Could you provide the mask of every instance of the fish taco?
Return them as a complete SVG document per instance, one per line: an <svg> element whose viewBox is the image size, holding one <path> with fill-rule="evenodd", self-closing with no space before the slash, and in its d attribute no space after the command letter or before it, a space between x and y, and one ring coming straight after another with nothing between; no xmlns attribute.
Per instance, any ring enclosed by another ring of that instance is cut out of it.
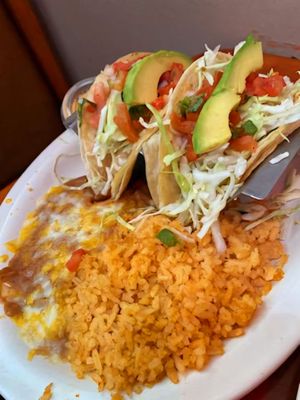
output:
<svg viewBox="0 0 300 400"><path fill-rule="evenodd" d="M192 60L187 56L179 52L162 50L155 53L139 52L131 53L119 59L111 65L107 65L102 72L98 75L86 94L79 100L78 115L78 127L82 158L85 165L88 184L98 198L107 198L118 199L128 184L137 157L144 143L156 132L158 128L144 127L139 122L139 118L143 117L144 122L148 122L151 115L144 103L151 103L157 108L163 109L168 101L169 93L177 84L185 68L191 64Z"/></svg>
<svg viewBox="0 0 300 400"><path fill-rule="evenodd" d="M146 160L148 185L159 211L170 216L179 217L184 224L192 224L201 239L212 227L212 232L218 232L218 218L228 201L232 199L244 181L265 158L272 153L279 143L300 126L300 79L293 83L288 76L281 75L272 69L266 73L260 73L263 67L264 60L262 44L249 35L246 40L235 47L233 54L220 51L219 46L212 50L207 47L205 53L187 68L170 97L167 113L163 116L149 104L160 130L143 146Z"/></svg>

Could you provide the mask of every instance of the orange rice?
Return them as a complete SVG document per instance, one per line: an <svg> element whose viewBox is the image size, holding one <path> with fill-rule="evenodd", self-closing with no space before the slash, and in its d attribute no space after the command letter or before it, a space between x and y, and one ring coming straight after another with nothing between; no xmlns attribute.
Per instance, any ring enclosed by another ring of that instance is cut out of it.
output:
<svg viewBox="0 0 300 400"><path fill-rule="evenodd" d="M174 383L178 382L181 374L188 370L202 370L211 356L223 354L223 339L242 335L264 297L271 289L273 281L283 278L283 267L287 258L280 240L280 220L270 220L247 233L238 214L231 212L223 215L221 219L221 231L229 247L223 255L217 254L210 234L200 241L195 234L190 234L176 221L172 221L164 216L155 216L145 219L133 233L117 223L103 239L103 247L91 251L85 256L72 280L64 283L58 299L62 315L66 322L66 357L79 379L89 375L97 384L100 391L107 389L115 393L115 398L121 398L120 393L141 392L144 386L151 386L166 376ZM175 228L194 240L194 244L182 240L174 247L166 248L155 236L162 228L168 226Z"/></svg>

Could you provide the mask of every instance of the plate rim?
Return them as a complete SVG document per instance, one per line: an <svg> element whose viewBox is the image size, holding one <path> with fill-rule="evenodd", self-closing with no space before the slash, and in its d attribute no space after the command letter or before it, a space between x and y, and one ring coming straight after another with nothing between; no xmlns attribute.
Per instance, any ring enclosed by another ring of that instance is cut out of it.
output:
<svg viewBox="0 0 300 400"><path fill-rule="evenodd" d="M59 147L61 141L68 141L71 137L72 141L77 136L72 130L68 129L61 134L42 151L25 170L8 193L0 206L0 234L2 234L4 228L10 212L14 206L16 200L20 197L22 197L26 183L34 174L36 169L44 158L45 157L51 157L51 154L54 150L55 146ZM225 399L236 400L244 396L260 384L276 370L294 351L300 345L300 330L298 335L293 335L289 334L289 345L284 345L284 351L280 351L276 356L272 355L273 363L269 362L268 366L264 368L262 373L257 376L247 380L248 383L245 388L245 382L238 384L239 388L240 389L225 393L231 397L214 397L214 399ZM6 392L4 388L4 384L0 382L0 391L7 400L10 400L14 398L15 394ZM300 322L300 310L295 309L294 312ZM8 204L4 201L11 197L14 201ZM137 399L143 400L141 394ZM49 187L53 185L53 182L49 182ZM287 300L287 308L291 306ZM300 292L299 290L298 299L300 302ZM36 202L40 196L34 198ZM218 356L213 359L218 361ZM73 379L77 379L75 374ZM250 333L246 332L246 336ZM266 314L270 316L272 314Z"/></svg>

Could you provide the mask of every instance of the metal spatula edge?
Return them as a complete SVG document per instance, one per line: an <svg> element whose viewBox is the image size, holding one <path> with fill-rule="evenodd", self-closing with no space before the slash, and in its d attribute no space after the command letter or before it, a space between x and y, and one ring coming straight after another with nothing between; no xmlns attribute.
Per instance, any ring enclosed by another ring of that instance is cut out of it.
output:
<svg viewBox="0 0 300 400"><path fill-rule="evenodd" d="M288 177L293 169L300 170L300 129L298 129L289 136L289 142L285 140L279 145L273 153L269 155L251 175L239 190L235 196L243 197L245 196L258 200L270 199L280 193L284 189ZM289 156L274 164L269 163L271 160L287 151Z"/></svg>

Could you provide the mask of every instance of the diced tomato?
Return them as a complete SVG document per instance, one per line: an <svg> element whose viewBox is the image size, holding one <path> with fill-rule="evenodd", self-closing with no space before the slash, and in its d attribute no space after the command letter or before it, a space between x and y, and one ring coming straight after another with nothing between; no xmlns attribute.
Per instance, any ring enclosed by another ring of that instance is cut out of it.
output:
<svg viewBox="0 0 300 400"><path fill-rule="evenodd" d="M93 92L93 98L94 102L95 102L100 110L101 110L106 103L110 90L103 82L98 82L94 85Z"/></svg>
<svg viewBox="0 0 300 400"><path fill-rule="evenodd" d="M181 125L180 132L187 134L193 135L192 134L194 130L195 124L195 122L193 121L189 121L185 120L187 121L183 121Z"/></svg>
<svg viewBox="0 0 300 400"><path fill-rule="evenodd" d="M212 87L208 82L206 78L205 78L202 83L202 85L200 89L198 90L197 95L204 95L204 101L206 101L210 96L212 92Z"/></svg>
<svg viewBox="0 0 300 400"><path fill-rule="evenodd" d="M85 118L84 116L85 121L90 124L90 126L96 129L97 129L99 123L100 113L97 106L92 104L87 103L85 106Z"/></svg>
<svg viewBox="0 0 300 400"><path fill-rule="evenodd" d="M170 91L170 90L175 88L175 83L173 82L171 82L162 87L158 88L158 94L159 96L168 95Z"/></svg>
<svg viewBox="0 0 300 400"><path fill-rule="evenodd" d="M125 103L121 103L117 105L117 114L114 118L114 121L121 131L127 138L129 142L136 142L139 138L138 132L137 132L132 123L127 107Z"/></svg>
<svg viewBox="0 0 300 400"><path fill-rule="evenodd" d="M230 123L233 127L237 126L241 120L241 117L238 111L234 110L232 110L229 115L229 119Z"/></svg>
<svg viewBox="0 0 300 400"><path fill-rule="evenodd" d="M184 70L183 65L179 63L173 63L171 67L170 71L166 71L161 77L160 79L160 83L158 87L158 94L159 96L168 95L170 90L174 88L177 84Z"/></svg>
<svg viewBox="0 0 300 400"><path fill-rule="evenodd" d="M138 120L132 120L131 123L132 121L132 125L134 129L138 132L141 132L144 128L140 123Z"/></svg>
<svg viewBox="0 0 300 400"><path fill-rule="evenodd" d="M252 136L248 135L245 135L231 140L230 143L230 148L234 150L239 152L243 151L247 151L254 152L257 148L257 142Z"/></svg>
<svg viewBox="0 0 300 400"><path fill-rule="evenodd" d="M192 121L196 122L199 116L199 113L201 112L190 112L186 114L186 120L188 121Z"/></svg>
<svg viewBox="0 0 300 400"><path fill-rule="evenodd" d="M270 77L269 77L265 83L265 89L268 95L273 97L278 96L280 95L282 91L285 86L285 84L284 80L282 76L278 74L275 74Z"/></svg>
<svg viewBox="0 0 300 400"><path fill-rule="evenodd" d="M190 121L186 120L182 117L175 113L172 113L171 118L171 124L174 129L180 133L190 135L192 135L195 125L195 121Z"/></svg>
<svg viewBox="0 0 300 400"><path fill-rule="evenodd" d="M100 115L100 111L97 110L90 114L90 115L88 120L90 125L91 125L92 128L97 129L99 124Z"/></svg>
<svg viewBox="0 0 300 400"><path fill-rule="evenodd" d="M165 105L165 101L164 96L161 96L159 97L151 103L157 110L161 110Z"/></svg>
<svg viewBox="0 0 300 400"><path fill-rule="evenodd" d="M198 113L188 113L187 116L189 116L190 120L187 120L175 113L174 112L171 116L171 124L174 129L179 133L181 134L187 139L186 152L185 154L189 162L195 161L198 157L198 156L194 151L192 141L192 134L195 126L195 122L197 116L198 118Z"/></svg>
<svg viewBox="0 0 300 400"><path fill-rule="evenodd" d="M90 104L88 103L85 107L86 112L93 113L97 111L97 109L95 105L94 104Z"/></svg>
<svg viewBox="0 0 300 400"><path fill-rule="evenodd" d="M180 129L179 129L183 120L183 118L175 112L171 114L171 125L175 130L180 132Z"/></svg>
<svg viewBox="0 0 300 400"><path fill-rule="evenodd" d="M258 77L258 73L257 72L253 72L247 77L246 81L247 83L251 83Z"/></svg>
<svg viewBox="0 0 300 400"><path fill-rule="evenodd" d="M114 70L117 74L117 78L113 80L110 81L110 87L113 89L121 91L123 90L125 82L128 72L131 68L133 64L137 62L139 60L147 56L149 54L144 54L140 56L138 56L132 60L127 62L125 61L117 61L113 64L113 68Z"/></svg>
<svg viewBox="0 0 300 400"><path fill-rule="evenodd" d="M171 67L170 80L175 83L176 86L178 83L184 71L183 65L179 63L173 63Z"/></svg>
<svg viewBox="0 0 300 400"><path fill-rule="evenodd" d="M143 58L148 55L147 53L142 55L141 55L132 60L127 62L125 61L117 61L114 63L113 64L113 68L115 72L124 71L129 71L133 64L137 62L139 60Z"/></svg>
<svg viewBox="0 0 300 400"><path fill-rule="evenodd" d="M83 249L76 249L72 254L70 258L67 262L66 265L69 271L71 272L75 272L78 268L83 257L87 252Z"/></svg>
<svg viewBox="0 0 300 400"><path fill-rule="evenodd" d="M189 162L192 162L197 160L198 159L198 155L194 152L192 141L192 137L191 135L187 136L188 140L188 142L186 148L186 152L185 154Z"/></svg>
<svg viewBox="0 0 300 400"><path fill-rule="evenodd" d="M214 76L214 81L213 85L210 85L206 78L204 79L201 87L198 91L197 93L198 95L203 94L204 96L204 100L206 101L211 95L213 91L219 82L222 76L222 72L221 71L217 71Z"/></svg>
<svg viewBox="0 0 300 400"><path fill-rule="evenodd" d="M187 144L186 151L186 156L188 161L191 162L196 161L198 159L198 155L194 152L193 147L191 144Z"/></svg>
<svg viewBox="0 0 300 400"><path fill-rule="evenodd" d="M113 68L115 72L124 71L129 71L130 67L131 69L132 63L120 61L116 61L113 65Z"/></svg>
<svg viewBox="0 0 300 400"><path fill-rule="evenodd" d="M285 84L284 80L282 76L278 74L274 74L267 78L258 76L257 74L252 74L247 78L246 87L246 93L251 96L262 96L267 95L272 97L279 96L284 88Z"/></svg>
<svg viewBox="0 0 300 400"><path fill-rule="evenodd" d="M213 87L215 88L219 82L222 77L223 73L224 72L218 71L217 71L214 76L214 80Z"/></svg>
<svg viewBox="0 0 300 400"><path fill-rule="evenodd" d="M160 78L160 82L170 82L171 80L171 71L167 71L163 73Z"/></svg>

